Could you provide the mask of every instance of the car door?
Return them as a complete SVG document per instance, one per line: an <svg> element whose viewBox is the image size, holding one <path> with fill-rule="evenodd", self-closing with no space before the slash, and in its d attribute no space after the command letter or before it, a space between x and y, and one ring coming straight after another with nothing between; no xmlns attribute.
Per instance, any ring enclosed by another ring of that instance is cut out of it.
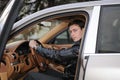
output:
<svg viewBox="0 0 120 80"><path fill-rule="evenodd" d="M3 50L6 42L7 42L8 34L9 34L11 29L18 14L20 9L20 7L23 1L21 0L22 1L16 0L17 1L13 0L9 2L9 4L4 11L0 18L0 45L1 49L0 52L1 50L0 55L0 61L1 59L3 54ZM15 6L18 5L17 7Z"/></svg>
<svg viewBox="0 0 120 80"><path fill-rule="evenodd" d="M3 80L7 80L7 72L6 74L7 67L5 65L3 60L2 60L4 53L5 46L8 38L8 36L12 27L17 16L20 9L21 3L22 5L23 0L15 0L17 1L13 0L11 2L10 0L8 7L7 6L5 11L4 9L4 11L0 18L0 79ZM17 4L17 8L16 6Z"/></svg>
<svg viewBox="0 0 120 80"><path fill-rule="evenodd" d="M120 43L119 36L120 20L120 15L119 15L120 13L119 8L120 10L120 5L116 4L117 5L108 4L110 5L105 5L101 6L99 21L98 26L98 30L96 34L97 34L96 37L97 35L96 39L95 54L91 54L90 52L90 55L86 56L87 60L85 71L84 78L84 80L119 80L120 78L119 76L120 72L120 63L119 65L120 57L120 51L119 47L120 49L119 41Z"/></svg>
<svg viewBox="0 0 120 80"><path fill-rule="evenodd" d="M29 62L30 57L29 54L28 43L24 43L26 44L21 46L21 42L18 41L28 40L27 41L32 39L36 39L45 44L46 47L52 48L56 49L65 48L71 47L72 42L68 33L67 26L68 28L67 24L71 21L75 19L79 19L85 22L86 23L85 27L87 24L90 16L91 18L91 15L93 7L84 7L82 8L78 6L75 6L76 4L72 4L67 6L67 10L64 6L66 6L66 5L50 8L43 10L37 12L26 17L15 23L8 37L7 42L8 40L5 50L6 52L9 57L10 60L7 61L9 61L13 58L12 56L14 56L18 55L18 58L15 58L8 64L6 65L10 67L7 69L12 69L7 71L9 72L8 77L8 79L17 79L19 75L20 75L25 72L34 67L34 66L31 65L31 62ZM14 54L8 52L15 52ZM72 6L74 6L74 11ZM58 45L58 44L62 44L63 45ZM25 49L28 49L27 52ZM18 61L20 60L24 60L22 61ZM25 56L28 55L29 57ZM18 73L21 72L21 74ZM12 75L13 73L14 75L14 76ZM15 65L10 65L13 64ZM77 5L79 5L78 3ZM24 48L22 47L24 46ZM16 59L20 59L18 60ZM11 57L10 56L11 54Z"/></svg>
<svg viewBox="0 0 120 80"><path fill-rule="evenodd" d="M80 10L76 12L77 11L70 11L69 13L67 12L61 13L54 15L49 15L51 16L44 17L38 21L36 20L30 23L28 22L30 21L26 22L29 23L25 27L24 24L19 23L20 24L22 24L19 26L22 26L22 29L17 30L16 27L13 31L13 32L9 38L8 44L8 45L10 49L10 45L9 44L14 43L16 44L18 41L25 40L29 40L34 39L38 40L45 45L44 46L44 47L49 48L57 49L68 48L72 46L72 42L68 32L68 26L67 26L69 22L73 20L78 19L82 20L87 24L88 19L89 19L87 11L86 12L83 8L83 10ZM20 56L26 55L27 54L23 54L26 52L22 52L22 54L18 49L14 51ZM20 71L23 72L27 70L23 69ZM29 67L32 65L27 65L27 67ZM23 18L22 22L24 20ZM54 68L55 70L57 69L55 68ZM24 49L26 48L21 48ZM20 20L19 22L21 22ZM18 21L17 23L18 25ZM62 69L61 71L63 71ZM12 50L12 47L11 48Z"/></svg>

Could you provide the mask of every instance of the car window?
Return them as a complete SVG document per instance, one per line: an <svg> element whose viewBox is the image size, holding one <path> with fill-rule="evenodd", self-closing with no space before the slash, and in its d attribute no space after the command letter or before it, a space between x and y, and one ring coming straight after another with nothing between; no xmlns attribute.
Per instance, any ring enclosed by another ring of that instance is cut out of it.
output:
<svg viewBox="0 0 120 80"><path fill-rule="evenodd" d="M73 43L73 42L70 37L67 27L67 26L69 22L70 21L76 19L80 19L84 21L86 20L85 17L86 16L80 15L71 15L73 16L56 17L58 18L54 17L56 18L52 17L47 17L49 18L41 21L39 21L33 24L28 24L30 25L25 26L25 29L23 29L19 32L15 32L18 33L14 35L14 37L9 40L8 43L17 41L22 40L30 40L32 39L39 40L42 42L48 43L51 44L69 44ZM83 14L82 12L81 14ZM42 41L41 40L42 39Z"/></svg>
<svg viewBox="0 0 120 80"><path fill-rule="evenodd" d="M70 37L68 30L66 30L63 32L55 38L54 43L57 44L72 44L73 42Z"/></svg>
<svg viewBox="0 0 120 80"><path fill-rule="evenodd" d="M17 35L8 42L12 42L22 40L29 40L33 39L37 40L43 37L44 37L44 35L55 27L61 23L63 22L60 20L56 20L58 19L55 20L43 21L34 25L31 25L33 26L24 30L19 34ZM58 32L58 34L56 34L56 36L52 39L48 42L50 43L55 44L69 44L73 43L73 42L70 37L68 31L69 30L66 30L62 32Z"/></svg>
<svg viewBox="0 0 120 80"><path fill-rule="evenodd" d="M100 21L99 25L98 36L97 47L96 51L99 53L110 53L114 52L116 53L120 52L120 5L110 5L108 6L102 6Z"/></svg>
<svg viewBox="0 0 120 80"><path fill-rule="evenodd" d="M60 24L58 22L60 21L55 20L57 21L43 21L33 25L26 29L25 29L17 35L10 40L9 43L12 42L22 40L27 40L36 39L36 40L41 38L42 37L48 32L52 29L57 25Z"/></svg>

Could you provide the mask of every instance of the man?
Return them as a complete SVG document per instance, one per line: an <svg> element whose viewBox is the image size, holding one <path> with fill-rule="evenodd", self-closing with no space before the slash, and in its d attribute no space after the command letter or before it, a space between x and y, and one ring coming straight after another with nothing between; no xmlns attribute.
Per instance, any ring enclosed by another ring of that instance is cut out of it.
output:
<svg viewBox="0 0 120 80"><path fill-rule="evenodd" d="M41 46L37 46L37 42L33 40L31 42L30 40L29 46L33 48L35 48L35 49L38 53L39 54L42 56L52 60L61 64L65 66L66 66L65 69L64 74L61 74L52 70L47 70L46 72L42 73L29 73L25 78L25 80L74 80L75 71L76 67L77 59L80 45L81 39L83 35L84 22L80 20L75 20L73 21L68 24L69 30L70 35L74 42L73 46L71 48L58 50L50 49L45 48L40 45ZM50 74L54 74L54 76L52 75Z"/></svg>

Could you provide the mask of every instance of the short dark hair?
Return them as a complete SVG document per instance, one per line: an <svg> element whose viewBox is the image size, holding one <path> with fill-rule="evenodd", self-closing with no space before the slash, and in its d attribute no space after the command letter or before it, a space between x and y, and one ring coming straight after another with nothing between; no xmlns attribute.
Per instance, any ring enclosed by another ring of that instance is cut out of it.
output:
<svg viewBox="0 0 120 80"><path fill-rule="evenodd" d="M85 23L84 22L84 21L77 19L72 21L68 24L68 27L70 27L70 26L75 24L79 25L79 26L81 29L84 28Z"/></svg>

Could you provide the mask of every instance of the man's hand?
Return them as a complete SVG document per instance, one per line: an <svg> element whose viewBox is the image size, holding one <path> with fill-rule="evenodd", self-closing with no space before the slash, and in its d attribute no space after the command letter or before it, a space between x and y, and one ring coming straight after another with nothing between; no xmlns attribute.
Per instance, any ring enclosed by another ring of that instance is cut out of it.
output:
<svg viewBox="0 0 120 80"><path fill-rule="evenodd" d="M32 48L36 49L38 44L35 40L31 40L29 43L29 46Z"/></svg>

